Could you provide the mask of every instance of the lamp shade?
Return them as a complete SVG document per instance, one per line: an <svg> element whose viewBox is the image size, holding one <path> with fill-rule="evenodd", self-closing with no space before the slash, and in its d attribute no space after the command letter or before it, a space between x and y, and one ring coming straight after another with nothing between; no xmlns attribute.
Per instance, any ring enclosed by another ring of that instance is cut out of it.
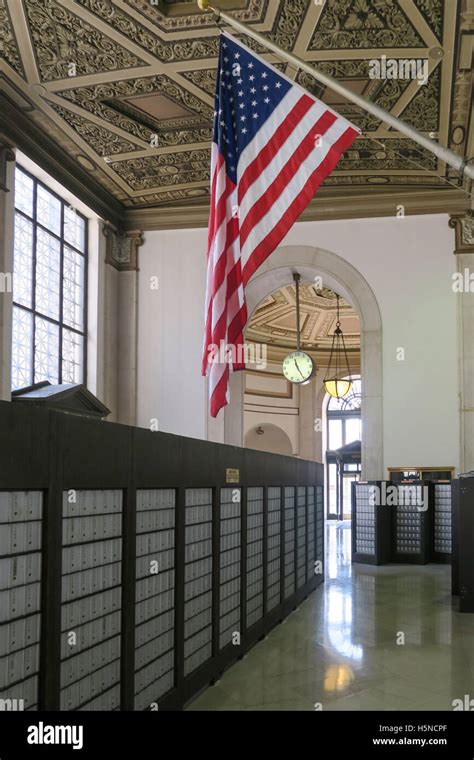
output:
<svg viewBox="0 0 474 760"><path fill-rule="evenodd" d="M326 390L329 395L333 397L338 399L343 398L348 394L351 389L352 385L352 380L345 379L339 378L333 378L325 380L324 385Z"/></svg>
<svg viewBox="0 0 474 760"><path fill-rule="evenodd" d="M352 381L344 338L343 332L341 328L339 306L339 295L336 293L337 309L337 319L333 337L328 367L324 381L324 385L327 392L331 397L338 399L344 398L349 392L352 386ZM343 368L343 362L345 365L345 371Z"/></svg>

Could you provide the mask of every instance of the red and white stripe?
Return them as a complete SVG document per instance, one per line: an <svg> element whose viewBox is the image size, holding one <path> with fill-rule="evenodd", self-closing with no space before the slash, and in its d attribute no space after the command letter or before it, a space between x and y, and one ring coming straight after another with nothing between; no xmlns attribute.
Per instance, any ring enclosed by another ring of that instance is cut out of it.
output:
<svg viewBox="0 0 474 760"><path fill-rule="evenodd" d="M245 301L245 287L254 273L280 243L312 198L319 186L335 167L341 155L360 134L357 128L295 85L286 95L241 155L237 170L237 187L227 176L225 163L216 143L212 142L211 173L211 206L209 224L205 338L204 342L203 373L209 376L210 412L213 418L228 401L229 372L244 369L244 365L225 361L209 361L209 346L233 345L237 348L243 345L247 313Z"/></svg>

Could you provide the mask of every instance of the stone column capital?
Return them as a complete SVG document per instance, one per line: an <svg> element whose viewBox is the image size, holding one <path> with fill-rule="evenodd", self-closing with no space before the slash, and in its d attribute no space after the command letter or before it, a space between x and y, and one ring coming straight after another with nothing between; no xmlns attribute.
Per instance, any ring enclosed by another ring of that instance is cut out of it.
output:
<svg viewBox="0 0 474 760"><path fill-rule="evenodd" d="M107 240L106 249L106 262L115 268L119 271L138 271L138 248L143 244L144 240L142 231L138 230L134 230L122 232L118 230L111 225L107 223L104 226L104 234Z"/></svg>
<svg viewBox="0 0 474 760"><path fill-rule="evenodd" d="M9 188L7 186L7 162L15 161L15 154L11 146L7 144L0 141L0 190L5 192L9 192Z"/></svg>
<svg viewBox="0 0 474 760"><path fill-rule="evenodd" d="M455 230L455 254L474 253L474 215L472 211L467 213L464 215L450 215L449 227Z"/></svg>

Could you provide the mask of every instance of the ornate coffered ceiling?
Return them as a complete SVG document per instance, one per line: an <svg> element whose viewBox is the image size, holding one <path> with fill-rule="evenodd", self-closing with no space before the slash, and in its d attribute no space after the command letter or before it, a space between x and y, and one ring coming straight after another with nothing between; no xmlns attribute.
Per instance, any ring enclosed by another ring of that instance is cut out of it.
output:
<svg viewBox="0 0 474 760"><path fill-rule="evenodd" d="M296 348L296 299L295 286L291 284L275 292L263 301L253 315L246 330L245 340L250 343L262 343L267 345L268 355L271 360L280 360L290 351ZM313 285L302 283L300 287L300 312L301 348L316 357L318 364L327 365L337 318L336 303L336 294L328 288L318 289ZM358 315L349 303L340 297L340 320L352 369L358 369L360 360L360 324Z"/></svg>
<svg viewBox="0 0 474 760"><path fill-rule="evenodd" d="M207 214L212 107L219 32L211 14L202 14L193 0L0 0L0 90L55 144L58 158L62 154L87 170L92 179L127 210L135 209L135 219L155 208L164 213L187 206L198 220ZM309 61L461 155L473 155L472 116L472 66L474 19L474 0L220 0L215 3L305 60ZM279 63L280 68L361 127L365 133L346 153L333 174L326 181L314 203L350 200L370 206L370 198L424 196L448 189L458 204L462 194L442 181L446 178L456 182L456 175L409 139L401 136L291 66ZM411 79L374 79L369 76L371 59L426 59L430 78L424 86ZM247 37L243 40L274 64L278 60Z"/></svg>

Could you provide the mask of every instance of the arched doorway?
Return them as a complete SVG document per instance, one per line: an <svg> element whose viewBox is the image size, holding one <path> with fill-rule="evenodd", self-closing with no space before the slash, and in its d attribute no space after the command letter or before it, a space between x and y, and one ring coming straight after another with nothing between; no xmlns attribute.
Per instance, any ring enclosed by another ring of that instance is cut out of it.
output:
<svg viewBox="0 0 474 760"><path fill-rule="evenodd" d="M245 435L244 443L245 447L267 452L291 456L294 452L290 438L284 430L276 425L269 423L263 423L248 431Z"/></svg>
<svg viewBox="0 0 474 760"><path fill-rule="evenodd" d="M359 314L361 328L361 374L364 379L362 403L362 423L364 432L362 448L362 479L381 479L383 475L382 363L382 326L379 308L374 294L364 277L347 261L334 253L321 249L305 246L283 246L275 251L257 272L247 286L246 294L249 317L261 302L272 293L293 280L293 272L299 271L303 282L314 282L317 277L322 278L322 284L343 296ZM233 445L243 445L243 372L231 375L231 402L222 415L220 436L216 438Z"/></svg>

